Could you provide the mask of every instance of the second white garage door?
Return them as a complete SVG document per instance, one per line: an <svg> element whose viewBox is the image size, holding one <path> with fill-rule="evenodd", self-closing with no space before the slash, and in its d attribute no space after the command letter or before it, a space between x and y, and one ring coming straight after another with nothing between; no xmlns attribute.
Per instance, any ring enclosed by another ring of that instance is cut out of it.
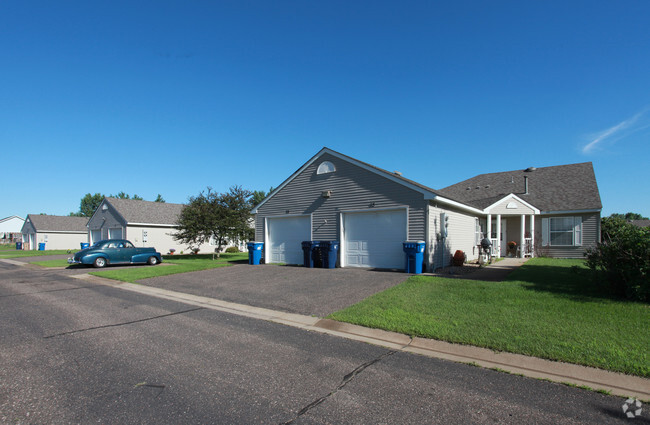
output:
<svg viewBox="0 0 650 425"><path fill-rule="evenodd" d="M302 264L303 260L302 241L306 241L311 240L311 220L310 216L268 218L267 222L268 228L268 245L266 252L268 256L266 261L268 263Z"/></svg>
<svg viewBox="0 0 650 425"><path fill-rule="evenodd" d="M343 214L345 266L352 267L397 268L402 270L405 266L405 258L402 243L406 240L407 226L406 209L371 212L347 213Z"/></svg>

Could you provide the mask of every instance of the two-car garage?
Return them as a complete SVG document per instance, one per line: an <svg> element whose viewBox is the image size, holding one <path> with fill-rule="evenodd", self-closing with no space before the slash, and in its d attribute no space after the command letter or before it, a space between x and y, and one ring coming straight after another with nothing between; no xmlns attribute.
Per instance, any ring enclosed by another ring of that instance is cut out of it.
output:
<svg viewBox="0 0 650 425"><path fill-rule="evenodd" d="M339 261L342 267L395 268L399 269L404 267L404 256L401 243L407 239L407 210L403 208L387 210L353 211L340 213L340 230L338 239L341 243L340 257ZM272 217L266 218L266 237L267 245L265 251L268 263L303 264L302 241L312 240L312 220L310 215L298 216Z"/></svg>

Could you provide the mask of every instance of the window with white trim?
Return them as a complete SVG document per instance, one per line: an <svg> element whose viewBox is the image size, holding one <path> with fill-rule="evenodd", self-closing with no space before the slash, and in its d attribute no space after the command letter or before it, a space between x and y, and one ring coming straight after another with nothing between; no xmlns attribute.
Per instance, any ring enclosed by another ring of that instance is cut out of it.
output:
<svg viewBox="0 0 650 425"><path fill-rule="evenodd" d="M582 216L566 216L564 217L551 217L542 219L542 229L543 245L548 246L582 246Z"/></svg>

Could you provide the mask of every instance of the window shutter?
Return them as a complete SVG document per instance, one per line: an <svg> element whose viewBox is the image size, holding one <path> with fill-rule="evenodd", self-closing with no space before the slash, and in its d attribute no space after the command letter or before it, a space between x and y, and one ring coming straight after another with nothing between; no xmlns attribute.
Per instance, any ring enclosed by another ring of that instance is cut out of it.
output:
<svg viewBox="0 0 650 425"><path fill-rule="evenodd" d="M582 244L582 217L577 215L574 219L574 245L577 246L581 246Z"/></svg>
<svg viewBox="0 0 650 425"><path fill-rule="evenodd" d="M542 218L542 245L544 246L548 246L550 242L549 225L549 219L547 218Z"/></svg>

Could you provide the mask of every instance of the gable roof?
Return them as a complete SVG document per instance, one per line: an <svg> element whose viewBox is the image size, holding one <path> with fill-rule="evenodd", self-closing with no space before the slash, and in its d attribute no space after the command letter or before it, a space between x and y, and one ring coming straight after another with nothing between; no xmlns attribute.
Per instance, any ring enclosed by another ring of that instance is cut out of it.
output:
<svg viewBox="0 0 650 425"><path fill-rule="evenodd" d="M88 217L65 216L43 215L29 214L26 219L30 221L37 232L53 231L54 232L87 232L86 224L88 223Z"/></svg>
<svg viewBox="0 0 650 425"><path fill-rule="evenodd" d="M15 216L11 216L1 219L0 218L0 223L14 219L16 219L20 220L24 222L25 220L24 218L17 216L13 215Z"/></svg>
<svg viewBox="0 0 650 425"><path fill-rule="evenodd" d="M283 182L259 204L253 208L252 213L256 213L258 209L309 166L324 154L328 154L348 162L393 181L422 194L424 199L435 199L444 203L452 204L458 207L472 210L478 212L474 207L457 202L451 199L447 199L441 195L438 191L414 181L406 178L397 173L388 171L340 153L331 149L324 147L315 155Z"/></svg>
<svg viewBox="0 0 650 425"><path fill-rule="evenodd" d="M443 195L478 208L484 209L500 199L512 193L537 208L543 212L601 210L602 206L592 164L591 162L494 173L482 174L437 191ZM525 193L524 177L528 177L528 194Z"/></svg>
<svg viewBox="0 0 650 425"><path fill-rule="evenodd" d="M184 205L182 204L167 203L108 197L104 200L112 205L122 217L126 220L127 224L142 224L175 225Z"/></svg>

